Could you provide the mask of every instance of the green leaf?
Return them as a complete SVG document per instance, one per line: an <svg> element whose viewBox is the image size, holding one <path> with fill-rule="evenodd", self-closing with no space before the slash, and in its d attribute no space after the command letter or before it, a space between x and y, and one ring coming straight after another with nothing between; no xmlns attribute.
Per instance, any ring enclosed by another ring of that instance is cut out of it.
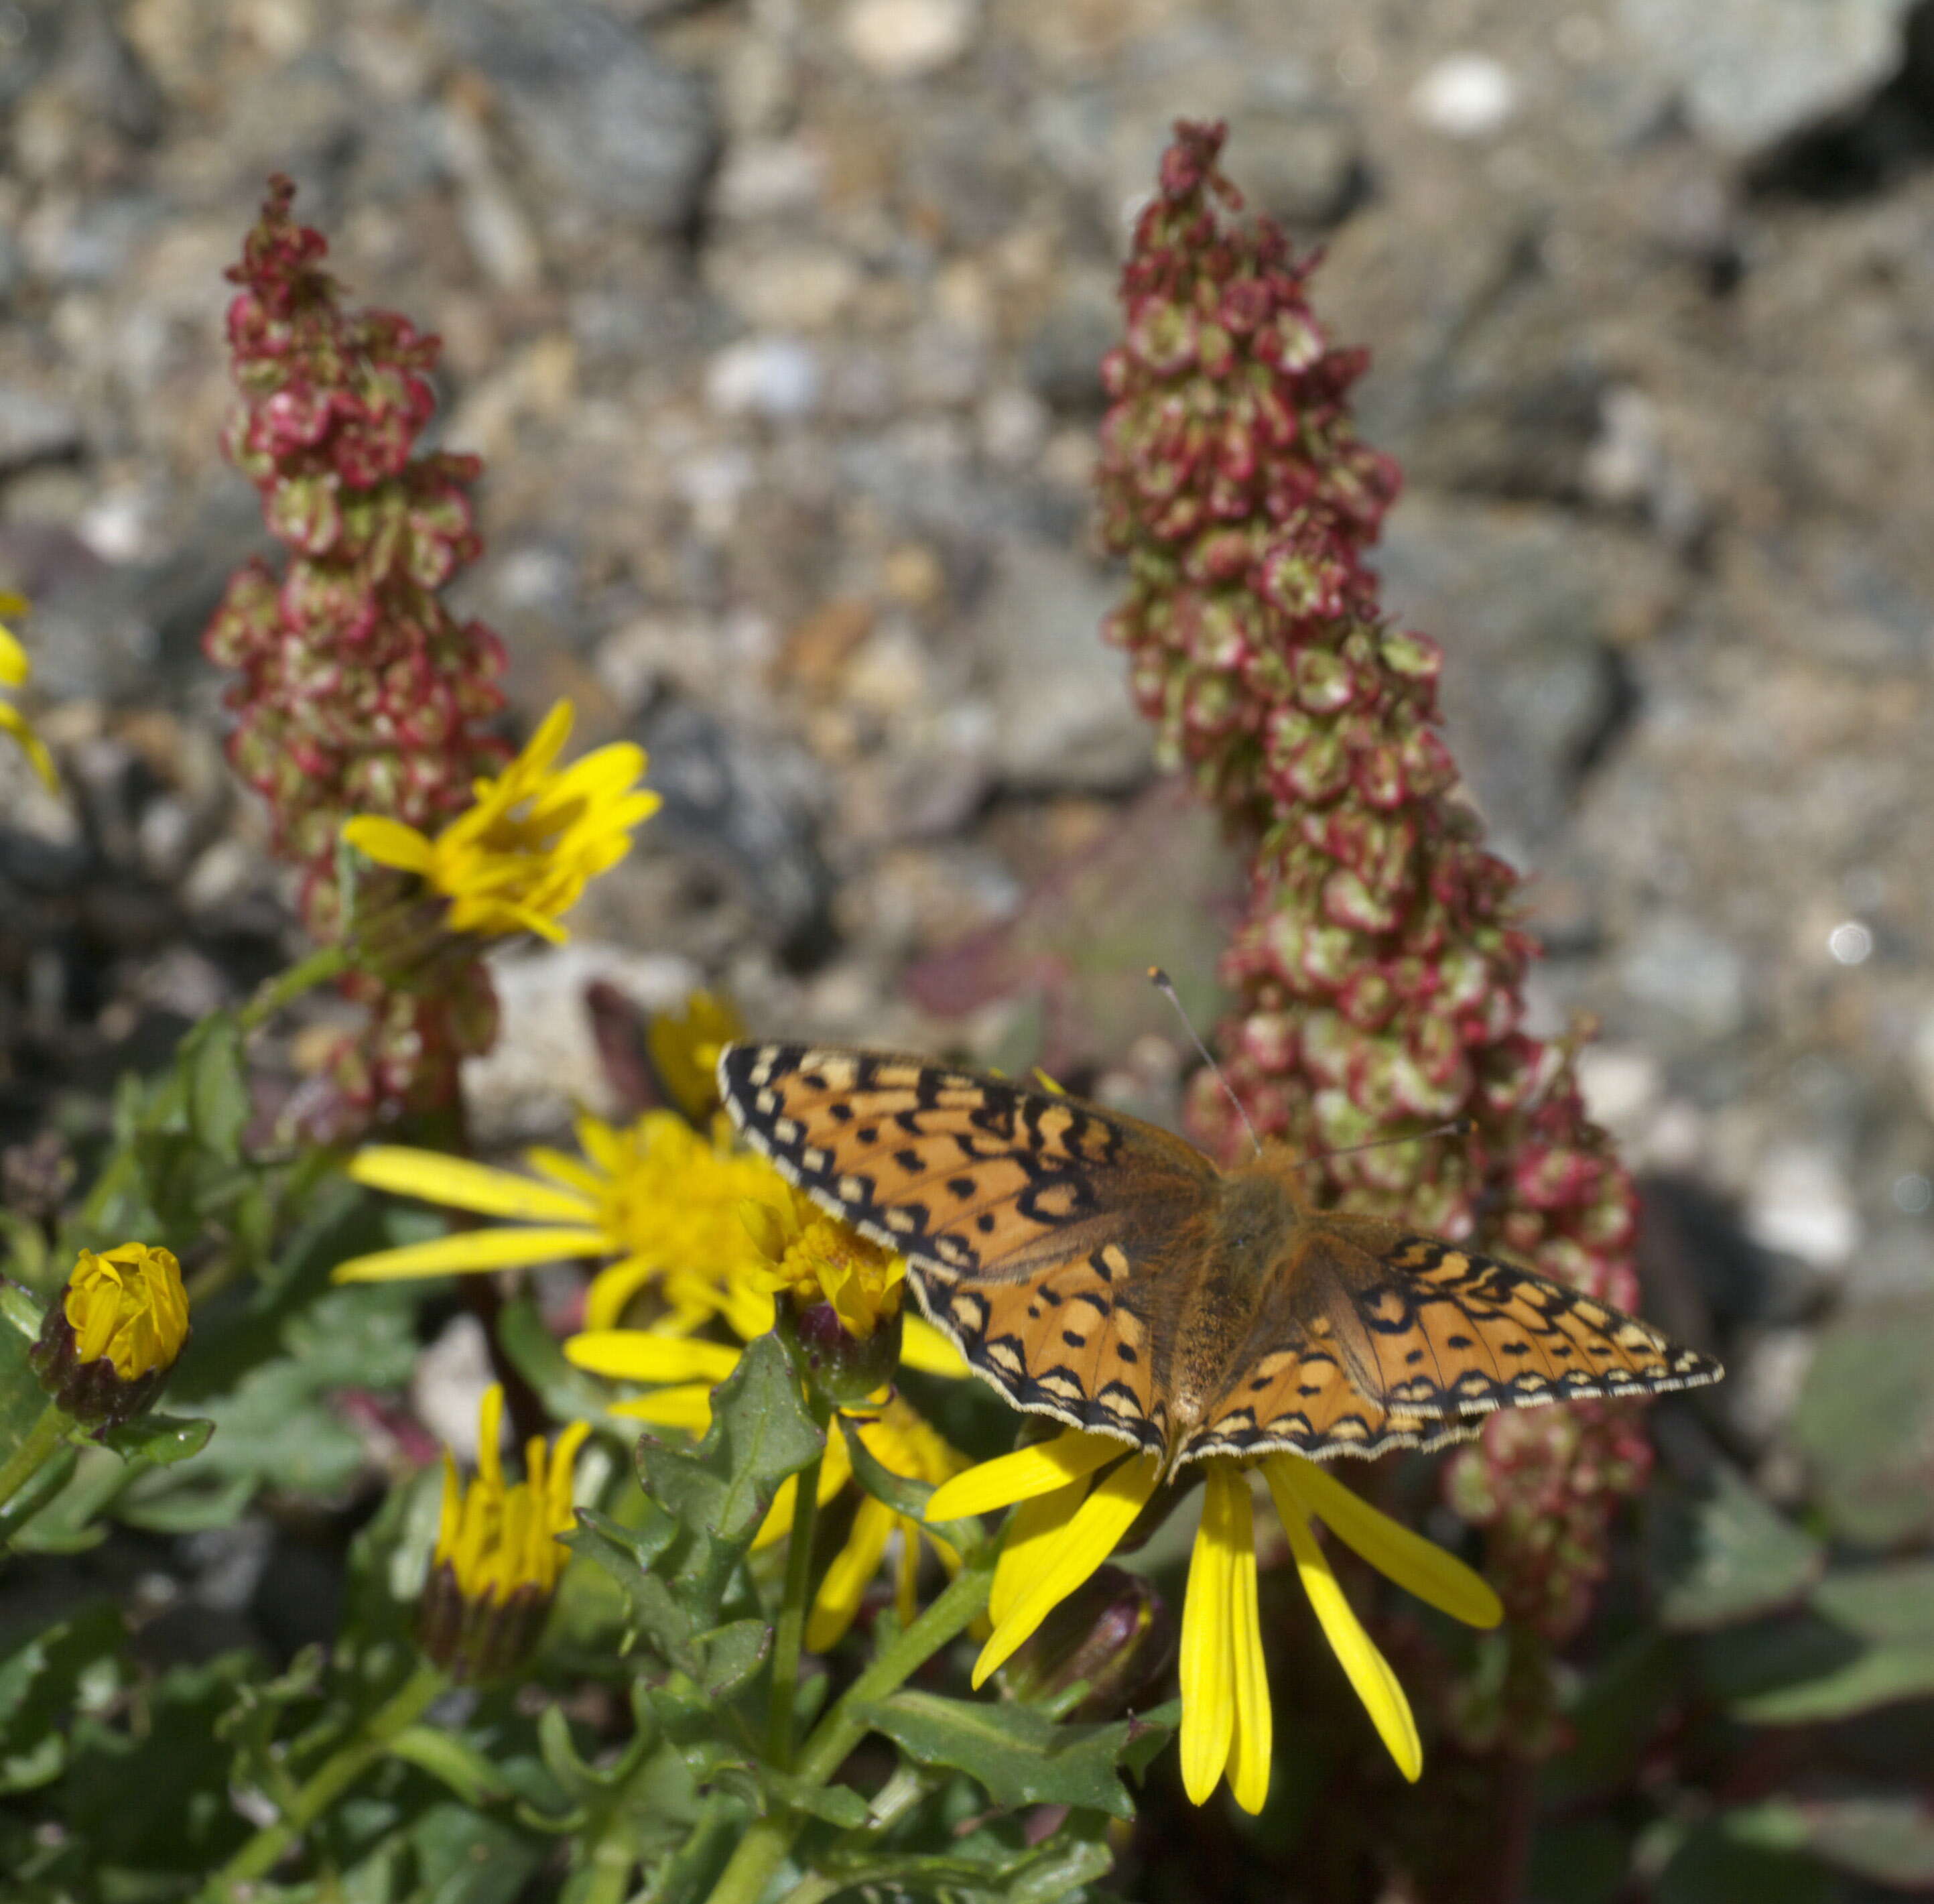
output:
<svg viewBox="0 0 1934 1904"><path fill-rule="evenodd" d="M842 1830L857 1830L866 1825L872 1817L867 1800L851 1788L841 1785L815 1786L787 1774L761 1767L758 1776L764 1795L776 1805L800 1811Z"/></svg>
<svg viewBox="0 0 1934 1904"><path fill-rule="evenodd" d="M696 1448L674 1447L647 1436L641 1438L637 1455L645 1490L677 1523L680 1533L669 1562L675 1568L673 1591L697 1627L715 1625L727 1586L786 1479L806 1467L824 1448L824 1436L806 1408L797 1375L778 1338L768 1333L750 1343L733 1372L712 1393L712 1420L704 1439Z"/></svg>
<svg viewBox="0 0 1934 1904"><path fill-rule="evenodd" d="M193 1134L203 1148L226 1161L237 1161L242 1155L242 1140L252 1113L243 1036L233 1013L221 1011L201 1022L182 1043L178 1060L187 1070L189 1119Z"/></svg>
<svg viewBox="0 0 1934 1904"><path fill-rule="evenodd" d="M860 1717L893 1740L919 1763L964 1770L981 1783L999 1805L1067 1803L1128 1818L1134 1809L1115 1769L1133 1741L1138 1743L1150 1729L1146 1722L1128 1720L1107 1725L1057 1725L1029 1707L956 1700L926 1692L902 1691L863 1710Z"/></svg>
<svg viewBox="0 0 1934 1904"><path fill-rule="evenodd" d="M677 1524L649 1500L643 1502L648 1517L643 1529L632 1529L595 1509L579 1508L575 1527L562 1537L565 1544L592 1559L616 1580L625 1594L631 1622L662 1659L695 1674L700 1664L690 1646L697 1623L691 1613L675 1597L669 1581L653 1569L679 1535Z"/></svg>
<svg viewBox="0 0 1934 1904"><path fill-rule="evenodd" d="M118 1654L125 1631L117 1610L103 1601L30 1635L0 1660L0 1794L23 1791L50 1782L66 1767L68 1727L85 1677L101 1662Z"/></svg>
<svg viewBox="0 0 1934 1904"><path fill-rule="evenodd" d="M505 1306L497 1324L497 1338L509 1361L527 1381L552 1416L561 1420L585 1420L616 1429L628 1435L635 1432L635 1423L610 1412L610 1389L565 1360L561 1345L544 1323L536 1306L527 1296L521 1296Z"/></svg>
<svg viewBox="0 0 1934 1904"><path fill-rule="evenodd" d="M1831 1892L1830 1880L1816 1863L1790 1848L1756 1842L1725 1817L1699 1824L1688 1832L1660 1876L1652 1893L1656 1904L1827 1904Z"/></svg>
<svg viewBox="0 0 1934 1904"><path fill-rule="evenodd" d="M1849 1541L1875 1547L1892 1547L1934 1533L1934 1297L1864 1305L1837 1319L1824 1330L1794 1411L1792 1433L1812 1475L1814 1497L1836 1531Z"/></svg>
<svg viewBox="0 0 1934 1904"><path fill-rule="evenodd" d="M407 1728L390 1742L390 1755L414 1764L442 1782L468 1804L474 1806L510 1796L511 1788L487 1755L459 1736L419 1724Z"/></svg>
<svg viewBox="0 0 1934 1904"><path fill-rule="evenodd" d="M1934 1695L1934 1562L1916 1561L1829 1573L1814 1590L1804 1613L1713 1634L1702 1643L1699 1656L1704 1677L1739 1716L1764 1724L1795 1724L1841 1719L1900 1701Z"/></svg>
<svg viewBox="0 0 1934 1904"><path fill-rule="evenodd" d="M695 1677L705 1696L713 1701L724 1699L746 1684L764 1663L773 1640L772 1628L762 1619L749 1617L728 1624L701 1637L697 1643L700 1661Z"/></svg>
<svg viewBox="0 0 1934 1904"><path fill-rule="evenodd" d="M964 1560L988 1538L982 1522L978 1518L928 1524L925 1519L925 1509L935 1490L934 1484L893 1473L866 1448L858 1432L858 1425L844 1415L837 1417L845 1439L856 1478L867 1493L889 1508L924 1526L952 1545Z"/></svg>
<svg viewBox="0 0 1934 1904"><path fill-rule="evenodd" d="M150 1414L108 1430L100 1436L101 1443L121 1456L129 1468L136 1471L170 1466L198 1454L209 1443L215 1424L205 1419Z"/></svg>
<svg viewBox="0 0 1934 1904"><path fill-rule="evenodd" d="M1658 1595L1659 1622L1670 1631L1705 1630L1766 1613L1796 1601L1818 1580L1825 1563L1821 1546L1774 1511L1730 1466L1717 1463L1697 1484L1658 1497L1649 1521L1649 1563Z"/></svg>

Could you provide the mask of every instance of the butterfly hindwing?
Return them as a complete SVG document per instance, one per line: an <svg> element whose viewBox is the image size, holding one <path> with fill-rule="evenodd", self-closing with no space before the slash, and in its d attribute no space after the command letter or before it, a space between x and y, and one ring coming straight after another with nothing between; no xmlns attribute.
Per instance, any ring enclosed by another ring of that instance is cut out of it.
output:
<svg viewBox="0 0 1934 1904"><path fill-rule="evenodd" d="M1719 1365L1707 1357L1673 1345L1655 1330L1578 1290L1495 1258L1390 1225L1345 1219L1335 1224L1335 1242L1325 1250L1336 1272L1321 1286L1344 1292L1357 1328L1333 1299L1328 1306L1339 1332L1347 1334L1373 1396L1392 1409L1435 1417L1484 1413L1499 1408L1591 1398L1622 1399L1702 1384L1719 1378Z"/></svg>
<svg viewBox="0 0 1934 1904"><path fill-rule="evenodd" d="M1023 1408L1054 1416L1074 1426L1128 1439L1149 1451L1161 1451L1167 1443L1171 1418L1156 1378L1156 1347L1149 1312L1160 1270L1146 1268L1138 1275L1127 1248L1110 1242L1013 1282L959 1280L915 1268L911 1279L932 1320L953 1339L971 1366Z"/></svg>
<svg viewBox="0 0 1934 1904"><path fill-rule="evenodd" d="M1298 1341L1265 1351L1245 1367L1185 1442L1179 1457L1184 1463L1212 1455L1241 1456L1285 1449L1319 1460L1342 1454L1368 1458L1399 1447L1429 1449L1472 1437L1477 1430L1466 1423L1393 1411L1362 1394L1347 1375L1341 1357L1296 1331Z"/></svg>

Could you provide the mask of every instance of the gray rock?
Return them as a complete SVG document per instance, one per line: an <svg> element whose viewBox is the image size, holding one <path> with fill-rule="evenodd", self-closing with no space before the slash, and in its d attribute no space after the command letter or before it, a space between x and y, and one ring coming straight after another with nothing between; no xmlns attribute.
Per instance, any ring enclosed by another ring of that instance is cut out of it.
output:
<svg viewBox="0 0 1934 1904"><path fill-rule="evenodd" d="M980 643L990 670L996 719L996 768L1008 784L1033 790L1100 791L1132 786L1151 770L1152 734L1128 697L1125 658L1101 640L1101 622L1114 603L1116 589L1106 576L1080 557L1045 541L1017 537L1008 539L996 553L993 583L981 604L977 622Z"/></svg>
<svg viewBox="0 0 1934 1904"><path fill-rule="evenodd" d="M696 215L718 152L719 139L710 89L701 77L660 59L643 34L598 7L564 0L532 8L512 0L444 0L435 14L458 53L479 69L497 90L517 137L555 185L596 212L640 221L652 229L672 233L688 228Z"/></svg>
<svg viewBox="0 0 1934 1904"><path fill-rule="evenodd" d="M1124 321L1116 295L1114 272L1098 265L1071 267L1060 276L1053 302L1026 341L1024 360L1028 381L1037 394L1055 410L1098 415L1106 400L1099 371L1102 356L1121 340Z"/></svg>
<svg viewBox="0 0 1934 1904"><path fill-rule="evenodd" d="M39 463L75 454L83 444L80 419L69 406L34 390L10 384L0 386L0 476Z"/></svg>
<svg viewBox="0 0 1934 1904"><path fill-rule="evenodd" d="M1254 208L1296 229L1324 228L1339 224L1360 203L1369 189L1369 176L1357 124L1347 113L1314 103L1292 107L1272 107L1244 112L1237 122L1242 185L1246 198Z"/></svg>
<svg viewBox="0 0 1934 1904"><path fill-rule="evenodd" d="M1655 917L1643 926L1624 954L1619 974L1626 996L1641 1007L1648 1007L1701 1041L1716 1042L1737 1034L1746 1023L1749 1002L1745 964L1737 950L1695 920L1680 914L1667 913Z"/></svg>
<svg viewBox="0 0 1934 1904"><path fill-rule="evenodd" d="M1634 50L1678 86L1690 122L1704 138L1731 155L1749 159L1856 104L1886 80L1902 62L1905 23L1913 0L1620 0L1620 12Z"/></svg>

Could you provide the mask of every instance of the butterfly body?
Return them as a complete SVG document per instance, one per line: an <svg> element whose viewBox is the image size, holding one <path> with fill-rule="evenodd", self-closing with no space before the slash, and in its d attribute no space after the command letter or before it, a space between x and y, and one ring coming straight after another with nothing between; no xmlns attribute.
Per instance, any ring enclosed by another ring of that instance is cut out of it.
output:
<svg viewBox="0 0 1934 1904"><path fill-rule="evenodd" d="M1576 1290L1388 1220L1313 1207L1294 1155L1278 1145L1228 1172L1174 1134L1099 1105L907 1056L794 1044L731 1044L718 1071L722 1099L749 1141L822 1206L905 1256L921 1305L976 1371L1020 1405L1160 1454L1167 1468L1209 1456L1287 1448L1318 1458L1465 1439L1477 1417L1500 1406L1650 1393L1716 1380L1719 1365Z"/></svg>

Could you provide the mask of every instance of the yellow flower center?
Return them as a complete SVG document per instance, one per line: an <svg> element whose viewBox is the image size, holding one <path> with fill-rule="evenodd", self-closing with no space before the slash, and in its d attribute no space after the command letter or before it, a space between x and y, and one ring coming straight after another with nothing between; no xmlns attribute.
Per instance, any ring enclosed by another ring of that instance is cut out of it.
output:
<svg viewBox="0 0 1934 1904"><path fill-rule="evenodd" d="M761 1200L746 1204L741 1213L756 1252L751 1273L757 1285L775 1293L787 1291L800 1307L819 1300L830 1303L847 1333L861 1341L869 1338L883 1318L890 1319L900 1309L905 1261L825 1214L801 1194L786 1185L785 1201Z"/></svg>
<svg viewBox="0 0 1934 1904"><path fill-rule="evenodd" d="M64 1312L76 1338L76 1352L83 1363L109 1357L119 1378L128 1382L173 1365L188 1331L188 1303L176 1258L166 1249L131 1242L107 1252L81 1252L66 1291Z"/></svg>

